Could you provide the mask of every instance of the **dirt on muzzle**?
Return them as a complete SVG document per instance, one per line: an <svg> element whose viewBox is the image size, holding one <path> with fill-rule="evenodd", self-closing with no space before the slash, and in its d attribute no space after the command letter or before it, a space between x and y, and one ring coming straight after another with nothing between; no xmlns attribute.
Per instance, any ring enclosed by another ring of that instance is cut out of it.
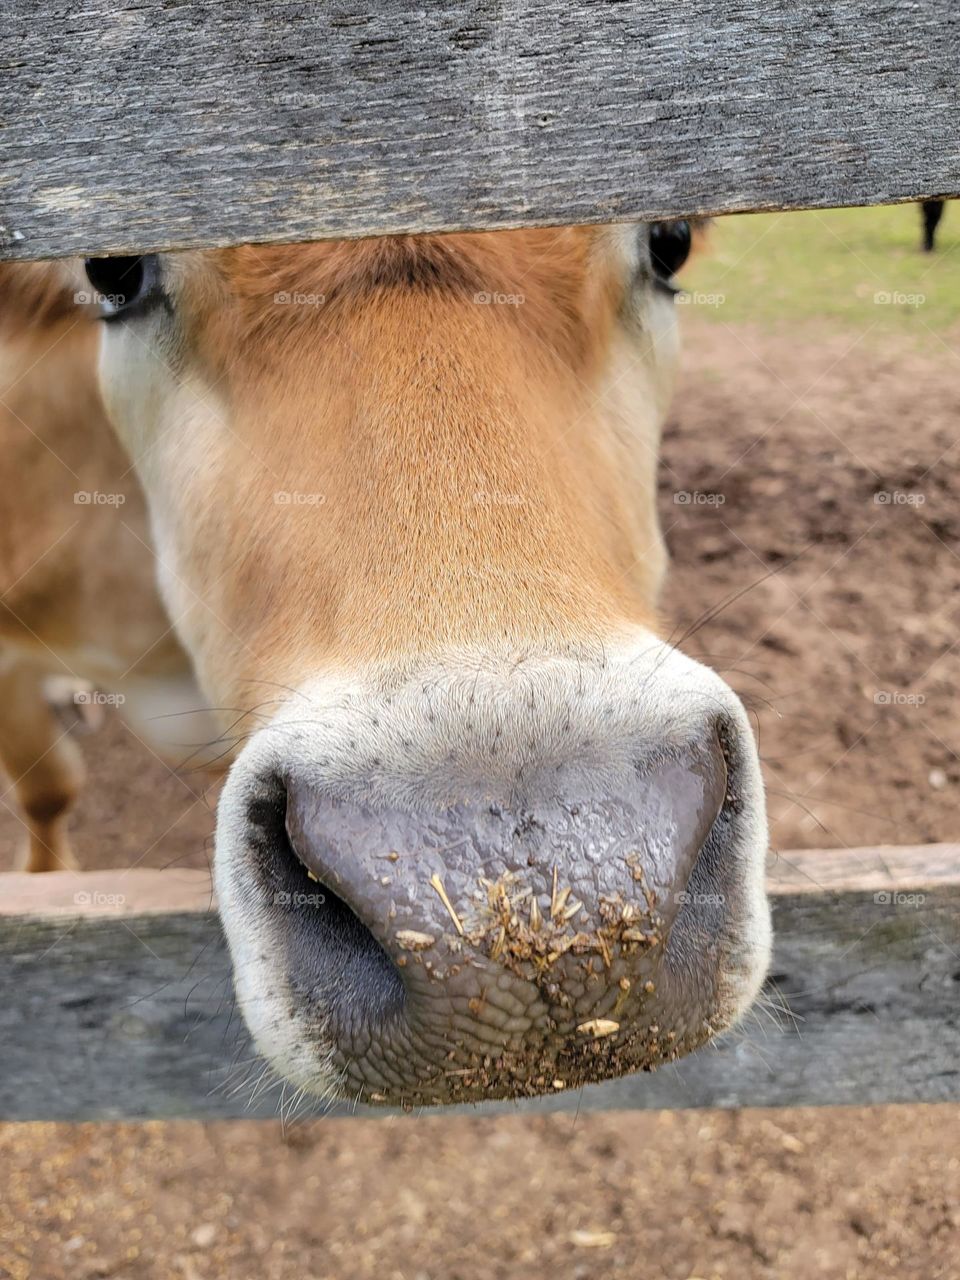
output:
<svg viewBox="0 0 960 1280"><path fill-rule="evenodd" d="M686 906L684 890L728 796L724 756L711 744L645 771L635 769L614 798L591 798L588 784L509 805L470 795L440 812L378 811L288 783L285 789L286 885L299 882L305 905L276 921L297 971L291 976L301 1019L316 1030L318 1052L331 1050L346 1094L376 1103L416 1105L538 1094L653 1067L708 1039L720 957L709 949L679 965L670 963L669 940L673 921Z"/></svg>

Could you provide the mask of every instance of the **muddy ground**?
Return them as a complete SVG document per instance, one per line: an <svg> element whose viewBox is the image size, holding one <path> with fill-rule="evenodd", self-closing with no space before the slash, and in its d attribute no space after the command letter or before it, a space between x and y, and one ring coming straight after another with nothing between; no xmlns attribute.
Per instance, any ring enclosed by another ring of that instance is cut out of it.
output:
<svg viewBox="0 0 960 1280"><path fill-rule="evenodd" d="M335 1277L387 1280L475 1280L501 1276L707 1280L714 1277L960 1277L960 1117L952 1107L764 1112L363 1122L313 1121L283 1136L278 1125L6 1126L0 1135L0 1277L283 1280ZM960 596L960 474L956 465L960 388L954 343L870 343L845 335L772 335L686 318L687 366L666 435L660 500L673 563L663 614L682 647L723 670L753 710L765 765L775 848L955 840L960 773L957 703ZM85 744L93 778L75 817L76 846L84 866L204 865L213 819L200 777L175 778L116 720ZM0 867L10 866L18 833L14 817L0 810Z"/></svg>

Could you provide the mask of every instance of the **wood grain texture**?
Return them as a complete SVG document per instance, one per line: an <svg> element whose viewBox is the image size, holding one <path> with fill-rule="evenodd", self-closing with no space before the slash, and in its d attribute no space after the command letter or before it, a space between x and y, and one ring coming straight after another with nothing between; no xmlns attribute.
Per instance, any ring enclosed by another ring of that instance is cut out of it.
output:
<svg viewBox="0 0 960 1280"><path fill-rule="evenodd" d="M776 936L770 995L789 1012L757 1013L719 1045L658 1072L522 1104L521 1110L854 1104L960 1100L960 866L955 845L916 848L787 853L774 858L770 876ZM31 878L52 887L45 911L35 900L0 918L0 1119L82 1119L160 1116L215 1117L276 1114L280 1091L268 1090L250 1100L261 1071L233 1003L228 955L203 874L116 871ZM25 877L0 877L0 897L13 902ZM493 1104L471 1110L516 1111L515 1104ZM124 899L111 907L95 897L111 893Z"/></svg>
<svg viewBox="0 0 960 1280"><path fill-rule="evenodd" d="M376 6L280 0L6 0L0 10L0 256L34 258L403 232L651 218L756 209L864 204L959 193L960 10L936 0L678 0L664 8L638 0L527 0L442 0L427 7L386 0Z"/></svg>
<svg viewBox="0 0 960 1280"><path fill-rule="evenodd" d="M146 915L209 912L216 909L216 899L209 870L175 868L159 869L134 867L85 871L63 871L39 875L22 872L0 873L0 916L92 919L101 916L119 918ZM960 877L960 844L936 844L774 852L768 856L767 891L772 895L884 889L907 891L921 884L956 883Z"/></svg>

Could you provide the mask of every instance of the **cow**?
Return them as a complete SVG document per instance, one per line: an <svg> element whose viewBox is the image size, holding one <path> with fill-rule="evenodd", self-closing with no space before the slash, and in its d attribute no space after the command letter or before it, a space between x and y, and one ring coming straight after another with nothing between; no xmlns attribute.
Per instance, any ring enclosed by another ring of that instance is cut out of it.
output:
<svg viewBox="0 0 960 1280"><path fill-rule="evenodd" d="M106 417L96 378L98 326L87 291L74 289L58 268L48 264L0 264L0 450L7 491L0 503L0 764L11 780L1 796L7 810L15 799L26 832L21 865L33 873L76 866L67 831L68 815L83 783L83 760L74 737L96 726L105 705L118 705L134 730L171 766L187 763L193 741L205 763L217 754L205 747L218 733L201 695L158 592L145 501L129 461Z"/></svg>
<svg viewBox="0 0 960 1280"><path fill-rule="evenodd" d="M122 692L144 735L163 724L199 758L232 754L218 809L214 878L240 1006L258 1048L283 1078L309 1093L408 1106L522 1096L570 1088L677 1059L733 1024L754 1001L769 962L770 922L763 881L767 834L759 759L743 707L724 680L671 645L656 603L667 560L655 506L659 436L678 358L674 277L690 248L690 225L678 223L375 238L93 259L81 265L6 266L0 280L13 390L4 392L17 479L7 469L4 649L37 723L44 720L36 673L48 667ZM17 752L13 728L0 749L35 826L64 813L77 784L45 727ZM52 514L47 485L107 496Z"/></svg>
<svg viewBox="0 0 960 1280"><path fill-rule="evenodd" d="M925 252L933 252L935 245L936 231L943 215L945 201L941 199L929 199L921 202L921 207L923 227L923 234L922 247Z"/></svg>

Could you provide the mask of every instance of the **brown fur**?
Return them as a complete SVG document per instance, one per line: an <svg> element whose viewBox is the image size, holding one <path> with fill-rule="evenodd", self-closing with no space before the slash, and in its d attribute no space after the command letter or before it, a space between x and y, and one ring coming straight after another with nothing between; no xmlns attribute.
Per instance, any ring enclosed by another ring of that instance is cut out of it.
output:
<svg viewBox="0 0 960 1280"><path fill-rule="evenodd" d="M0 336L15 339L28 330L54 328L61 322L68 320L73 324L80 320L82 313L78 311L73 291L54 265L47 263L0 263Z"/></svg>
<svg viewBox="0 0 960 1280"><path fill-rule="evenodd" d="M107 399L159 513L166 604L212 702L241 710L261 701L265 685L294 685L320 670L404 662L464 647L518 654L600 642L628 626L653 624L662 557L653 503L655 429L647 426L639 447L631 422L638 408L655 422L639 356L627 346L629 283L604 230L564 229L230 249L167 259L172 326L153 360L169 365L158 428L142 438L135 371L119 363ZM189 666L157 598L144 502L128 462L108 426L94 376L97 329L86 312L77 312L60 268L5 267L0 275L0 353L12 376L0 377L0 448L19 479L0 514L0 640L33 657L45 651L71 671L77 646L110 651L145 674L177 672ZM123 492L124 506L77 507L76 490ZM317 494L313 505L282 504L281 493ZM519 304L477 302L478 294L523 296ZM314 304L275 302L278 294L314 295Z"/></svg>
<svg viewBox="0 0 960 1280"><path fill-rule="evenodd" d="M0 454L6 479L0 509L0 759L25 820L24 864L33 871L73 864L66 833L66 814L83 781L82 763L77 748L54 717L42 690L44 672L109 682L111 675L152 676L190 668L156 592L144 499L130 465L105 416L95 377L97 328L90 313L77 306L56 265L6 265L0 268ZM76 494L96 491L123 494L123 506L77 503Z"/></svg>
<svg viewBox="0 0 960 1280"><path fill-rule="evenodd" d="M207 685L230 703L249 697L249 683L264 671L290 684L319 667L396 660L451 646L546 647L606 635L620 623L652 621L655 590L653 513L637 488L635 458L605 420L600 385L624 287L588 229L228 250L213 256L214 281L186 270L180 312L188 317L192 367L224 402L230 433L201 430L171 439L165 482L177 488L179 571L209 610L182 599L186 633ZM323 501L297 512L274 501L277 491L317 493ZM479 291L525 296L521 306L476 304ZM319 305L273 305L275 293L322 296Z"/></svg>

